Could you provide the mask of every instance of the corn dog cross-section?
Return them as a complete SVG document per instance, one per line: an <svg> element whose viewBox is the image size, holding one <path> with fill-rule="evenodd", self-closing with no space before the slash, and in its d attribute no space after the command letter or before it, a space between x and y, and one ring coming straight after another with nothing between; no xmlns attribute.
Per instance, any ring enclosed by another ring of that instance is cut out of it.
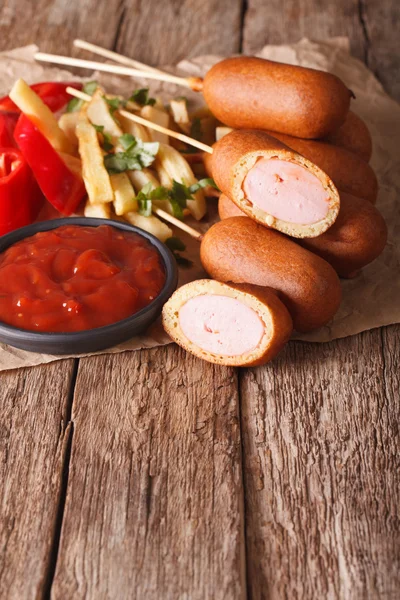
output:
<svg viewBox="0 0 400 600"><path fill-rule="evenodd" d="M212 175L218 186L247 215L262 224L297 238L316 237L328 229L334 222L339 211L340 201L338 192L332 181L321 169L274 138L261 131L242 130L231 132L215 144L211 163Z"/></svg>
<svg viewBox="0 0 400 600"><path fill-rule="evenodd" d="M292 331L292 322L289 312L273 290L245 284L241 285L226 284L211 280L197 280L178 289L163 308L163 326L172 339L188 351L202 359L218 364L232 366L251 366L264 364L272 359L281 349L288 340Z"/></svg>

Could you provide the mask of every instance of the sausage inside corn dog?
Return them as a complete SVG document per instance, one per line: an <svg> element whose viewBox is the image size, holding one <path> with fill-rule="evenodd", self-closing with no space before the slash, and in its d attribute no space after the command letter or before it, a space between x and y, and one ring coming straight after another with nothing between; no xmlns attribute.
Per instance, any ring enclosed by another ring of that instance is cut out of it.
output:
<svg viewBox="0 0 400 600"><path fill-rule="evenodd" d="M295 329L304 332L319 328L331 320L340 305L341 297L341 288L337 274L327 262L276 231L266 228L247 217L233 217L214 224L204 236L200 251L201 261L206 272L215 279L224 282L245 283L272 288L278 291L281 299L287 307L292 317Z"/></svg>
<svg viewBox="0 0 400 600"><path fill-rule="evenodd" d="M381 214L370 202L341 192L341 204L338 218L329 230L315 238L296 240L301 245L324 259L331 264L341 278L351 277L357 271L373 261L382 253L387 241L387 227ZM226 195L221 194L218 205L219 216L222 220L233 216L246 216Z"/></svg>
<svg viewBox="0 0 400 600"><path fill-rule="evenodd" d="M326 173L331 179L338 189L352 195L369 200L370 202L375 203L378 191L378 184L376 176L370 165L364 160L357 155L342 147L336 146L322 141L301 139L274 132L273 135L283 143L311 161Z"/></svg>
<svg viewBox="0 0 400 600"><path fill-rule="evenodd" d="M228 58L214 65L205 76L203 84L203 93L207 104L216 118L227 125L237 129L264 129L283 132L295 136L305 138L318 138L326 136L335 131L343 124L348 111L352 94L340 79L332 74L312 69L275 62L260 58L243 56Z"/></svg>
<svg viewBox="0 0 400 600"><path fill-rule="evenodd" d="M163 307L163 326L172 339L192 354L213 363L232 366L252 366L264 364L272 359L281 349L288 340L293 328L289 312L273 290L245 284L239 285L221 283L211 280L197 280L180 287Z"/></svg>
<svg viewBox="0 0 400 600"><path fill-rule="evenodd" d="M214 145L211 165L213 177L221 191L226 194L249 216L258 222L294 237L314 237L326 231L334 222L338 214L340 201L338 192L330 178L317 166L263 131L253 131L241 130L231 132Z"/></svg>

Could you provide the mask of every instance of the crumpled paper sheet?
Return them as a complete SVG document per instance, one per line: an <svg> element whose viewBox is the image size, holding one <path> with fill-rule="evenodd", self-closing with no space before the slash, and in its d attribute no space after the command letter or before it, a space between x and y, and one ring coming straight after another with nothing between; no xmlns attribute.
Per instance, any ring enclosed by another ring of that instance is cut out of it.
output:
<svg viewBox="0 0 400 600"><path fill-rule="evenodd" d="M341 308L331 323L319 330L308 334L295 334L294 339L322 342L344 337L366 330L400 321L400 244L395 244L400 238L400 213L399 209L400 181L400 105L388 96L372 73L362 62L350 56L348 38L334 38L323 43L312 42L306 39L292 45L263 47L258 56L273 60L331 71L341 78L356 95L356 100L352 102L352 109L366 121L373 137L374 149L371 164L378 176L380 187L377 205L383 214L389 227L389 241L384 253L355 279L342 281L343 297ZM23 77L30 83L47 80L78 79L67 71L34 62L33 55L37 48L32 45L0 54L0 89L3 94L7 93L16 78ZM31 353L0 344L0 371L51 362L62 357ZM113 353L168 344L170 340L158 321L147 332L105 352ZM189 60L184 60L176 67L166 67L169 71L187 75L204 75L211 66L221 58L216 56L204 56ZM198 242L179 233L187 245L186 255L195 262L193 268L180 271L180 284L205 276L198 258ZM94 75L108 90L126 94L137 85L129 79L101 73ZM139 79L136 83L150 88L152 95L162 95L167 99L174 95L182 95L182 87ZM211 200L209 219L202 223L192 223L196 227L204 231L217 219L215 206ZM192 105L202 105L202 95L184 90Z"/></svg>

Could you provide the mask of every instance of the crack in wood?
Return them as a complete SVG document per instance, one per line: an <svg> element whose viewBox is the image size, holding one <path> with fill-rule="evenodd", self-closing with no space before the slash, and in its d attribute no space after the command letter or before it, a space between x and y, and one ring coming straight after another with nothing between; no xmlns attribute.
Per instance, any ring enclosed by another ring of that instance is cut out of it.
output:
<svg viewBox="0 0 400 600"><path fill-rule="evenodd" d="M113 51L117 51L119 38L120 38L121 32L125 18L127 9L124 0L121 0L121 2L119 8L120 14L117 23L114 37L111 48Z"/></svg>
<svg viewBox="0 0 400 600"><path fill-rule="evenodd" d="M367 24L365 16L365 3L364 5L365 0L358 0L358 15L362 31L364 38L364 61L369 67L370 59L369 55L371 47L371 43L368 31Z"/></svg>
<svg viewBox="0 0 400 600"><path fill-rule="evenodd" d="M56 569L59 548L68 486L69 472L70 463L74 429L74 424L71 419L75 388L79 366L79 359L75 359L71 376L65 416L64 443L65 445L63 455L61 475L61 483L54 534L51 544L51 548L47 570L43 586L43 598L50 598L52 586Z"/></svg>

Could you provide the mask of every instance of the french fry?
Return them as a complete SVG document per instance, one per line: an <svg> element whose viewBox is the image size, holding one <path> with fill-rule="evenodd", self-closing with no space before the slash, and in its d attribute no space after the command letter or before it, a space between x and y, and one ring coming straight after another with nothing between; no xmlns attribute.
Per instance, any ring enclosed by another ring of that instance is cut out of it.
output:
<svg viewBox="0 0 400 600"><path fill-rule="evenodd" d="M56 118L48 107L44 103L41 99L28 85L23 79L18 79L13 86L9 94L10 98L18 107L35 125L57 151L72 154L74 153L74 148L64 132L60 127Z"/></svg>
<svg viewBox="0 0 400 600"><path fill-rule="evenodd" d="M153 106L147 105L142 108L140 112L140 116L152 122L162 126L168 128L169 122L169 117L168 113ZM152 141L157 141L164 144L168 144L169 137L166 134L157 132L152 130L148 130Z"/></svg>
<svg viewBox="0 0 400 600"><path fill-rule="evenodd" d="M164 242L170 237L172 237L173 233L171 229L157 217L153 216L146 217L136 212L130 212L124 215L125 219L131 224L151 233L161 241Z"/></svg>
<svg viewBox="0 0 400 600"><path fill-rule="evenodd" d="M76 133L76 128L79 116L79 112L72 112L70 113L65 113L59 118L58 122L59 126L63 131L66 136L74 148L77 149L78 145L78 139Z"/></svg>
<svg viewBox="0 0 400 600"><path fill-rule="evenodd" d="M136 123L121 115L119 115L119 121L124 133L128 133L132 135L136 138L144 142L151 142L152 140L148 131L143 125Z"/></svg>
<svg viewBox="0 0 400 600"><path fill-rule="evenodd" d="M172 117L174 121L178 126L184 133L189 134L191 127L191 121L188 113L187 106L187 102L185 98L180 98L178 99L174 99L170 101L170 108Z"/></svg>
<svg viewBox="0 0 400 600"><path fill-rule="evenodd" d="M150 183L151 185L151 189L158 187L160 183L151 170L147 168L143 168L141 171L137 170L127 172L129 178L137 193L146 185Z"/></svg>
<svg viewBox="0 0 400 600"><path fill-rule="evenodd" d="M104 132L111 137L111 141L114 146L117 146L118 142L118 138L122 135L123 131L115 121L111 115L109 106L107 103L101 90L97 90L94 94L86 109L86 113L88 118L92 124L104 127Z"/></svg>
<svg viewBox="0 0 400 600"><path fill-rule="evenodd" d="M170 146L161 143L159 149L157 156L156 163L156 168L161 184L168 188L172 187L173 179L188 186L198 182L189 165L183 156L175 149ZM205 196L202 190L200 190L193 195L194 200L187 200L187 207L192 215L196 220L200 220L205 214L207 210Z"/></svg>
<svg viewBox="0 0 400 600"><path fill-rule="evenodd" d="M84 110L80 111L76 132L79 142L79 152L82 162L82 173L89 199L91 204L97 204L113 202L114 195L109 175L104 165L103 153L98 140L97 132L90 122Z"/></svg>
<svg viewBox="0 0 400 600"><path fill-rule="evenodd" d="M215 133L216 141L218 141L233 130L232 128L224 126L218 126Z"/></svg>
<svg viewBox="0 0 400 600"><path fill-rule="evenodd" d="M84 216L94 218L103 218L107 219L111 218L111 213L110 204L91 204L88 200L84 208Z"/></svg>
<svg viewBox="0 0 400 600"><path fill-rule="evenodd" d="M135 192L133 188L127 173L124 172L116 174L110 176L111 185L114 192L114 210L117 216L125 215L125 213L138 210L138 204L135 196Z"/></svg>

